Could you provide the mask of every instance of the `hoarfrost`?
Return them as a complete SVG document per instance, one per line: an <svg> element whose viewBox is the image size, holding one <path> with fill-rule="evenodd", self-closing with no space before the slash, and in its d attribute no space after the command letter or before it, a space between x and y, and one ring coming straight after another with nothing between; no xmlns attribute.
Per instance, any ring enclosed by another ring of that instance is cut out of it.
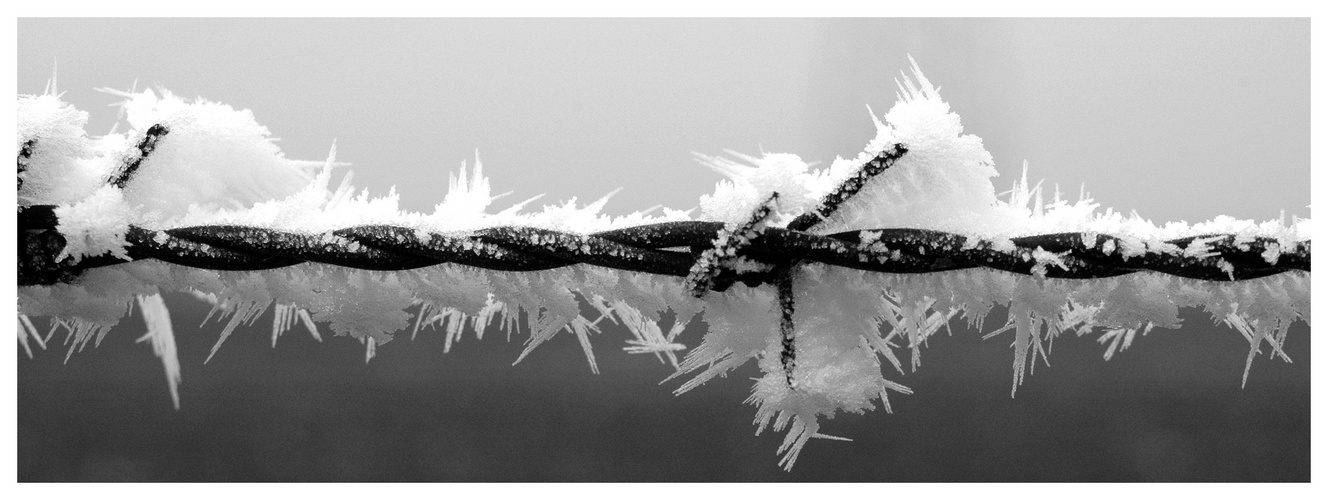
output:
<svg viewBox="0 0 1328 500"><path fill-rule="evenodd" d="M335 142L324 161L287 160L251 112L200 99L185 101L165 91L119 92L129 132L89 138L83 130L88 116L51 94L19 97L20 205L56 204L65 257L127 256L126 230L132 225L154 231L160 245L169 229L214 224L249 225L342 242L332 231L362 224L392 224L417 235L446 235L477 254L506 252L471 238L476 230L502 226L526 226L581 234L652 223L693 220L725 221L726 229L697 263L695 280L578 265L520 274L446 264L406 271L363 271L311 263L270 270L217 272L147 260L87 270L71 283L19 288L18 339L28 354L58 330L66 331L67 356L100 339L138 304L148 326L147 336L165 367L175 406L180 378L170 319L160 294L182 291L207 300L224 327L209 360L233 331L272 308L271 342L299 323L321 342L318 324L363 343L367 362L400 331L440 329L449 352L468 328L478 337L493 323L508 334L528 333L519 361L562 331L576 337L592 372L598 372L591 339L605 321L621 323L631 332L624 351L653 355L685 379L675 391L684 394L753 360L763 373L752 389L758 429L787 430L779 464L791 468L811 438L839 439L820 433L822 418L891 406L886 393L912 394L907 387L887 378L920 369L927 340L957 319L1013 345L1011 395L1049 352L1060 334L1097 335L1108 360L1157 327L1177 328L1179 307L1201 307L1250 343L1243 383L1261 349L1289 361L1282 347L1291 323L1310 320L1309 272L1293 272L1238 282L1204 282L1149 273L1086 281L1046 278L1048 271L1076 265L1055 252L1018 250L1013 237L1064 232L1084 233L1082 244L1093 248L1104 234L1101 252L1129 259L1164 255L1211 260L1223 233L1236 234L1235 246L1273 238L1260 257L1271 265L1313 236L1310 218L1259 222L1220 217L1207 222L1154 224L1136 214L1105 209L1082 192L1073 204L1023 176L998 195L991 181L997 172L979 137L963 134L962 122L916 65L898 83L899 101L884 116L871 115L878 133L857 156L817 170L797 156L785 154L697 156L698 161L725 176L699 203L701 213L654 207L617 218L601 213L615 191L583 206L574 199L527 211L539 195L494 211L495 196L478 157L449 176L448 194L427 214L401 211L395 191L379 197L353 188L351 172L334 188L330 173L337 167ZM691 295L722 268L744 274L770 272L776 268L740 252L763 227L783 227L808 212L867 162L898 144L908 152L816 226L818 235L857 230L861 246L881 261L930 252L927 247L883 248L881 228L916 228L953 232L967 237L959 251L985 247L1034 263L1034 278L980 268L924 274L889 275L815 264L792 266L791 342L784 342L781 296L771 287L736 284L698 299ZM121 190L105 181L131 160L143 160ZM135 146L157 124L169 130L147 156ZM681 338L685 327L699 319L710 326L698 342ZM995 306L1008 306L1008 316L992 330L983 325ZM29 318L54 317L44 338ZM1184 250L1165 240L1196 236ZM600 314L595 320L581 315L583 302ZM532 245L564 245L533 234ZM667 334L661 326L661 313L673 312ZM1234 278L1233 264L1213 262Z"/></svg>

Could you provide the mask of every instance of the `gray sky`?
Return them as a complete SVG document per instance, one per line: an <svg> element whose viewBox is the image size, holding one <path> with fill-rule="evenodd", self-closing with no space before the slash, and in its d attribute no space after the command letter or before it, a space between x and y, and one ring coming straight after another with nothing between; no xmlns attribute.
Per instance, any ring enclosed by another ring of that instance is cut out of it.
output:
<svg viewBox="0 0 1328 500"><path fill-rule="evenodd" d="M1082 182L1099 202L1158 221L1205 220L1220 214L1264 220L1286 211L1309 216L1309 21L1305 19L1038 20L740 19L522 19L226 20L194 19L20 19L18 25L18 90L41 92L56 58L65 99L93 114L88 128L97 135L111 128L114 97L92 91L94 87L128 88L133 81L251 109L292 158L322 159L335 138L340 158L353 163L358 185L380 194L396 184L407 209L427 210L443 198L448 174L479 150L497 192L515 190L515 200L545 192L547 204L576 196L584 203L623 186L606 211L617 215L659 204L675 208L692 208L720 176L693 162L691 152L790 152L820 163L857 153L874 132L864 104L883 114L895 99L894 80L911 55L996 159L998 192L1007 189L1028 159L1031 176L1076 195Z"/></svg>

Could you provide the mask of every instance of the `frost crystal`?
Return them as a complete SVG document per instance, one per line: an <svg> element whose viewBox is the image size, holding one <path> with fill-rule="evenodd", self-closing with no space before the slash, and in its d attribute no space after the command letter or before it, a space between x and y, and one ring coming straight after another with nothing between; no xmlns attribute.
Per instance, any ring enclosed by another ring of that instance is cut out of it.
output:
<svg viewBox="0 0 1328 500"><path fill-rule="evenodd" d="M150 341L154 352L162 361L166 374L174 406L178 410L180 406L178 387L181 380L180 366L176 350L173 331L169 314L164 302L159 294L154 294L149 296L138 296L137 301L147 326L147 333L137 341Z"/></svg>
<svg viewBox="0 0 1328 500"><path fill-rule="evenodd" d="M1094 280L1055 279L1054 272L1086 265L1065 253L1015 245L1020 236L1081 232L1073 241L1129 263L1165 257L1235 276L1236 266L1218 256L1224 244L1248 249L1269 240L1258 259L1272 265L1309 244L1312 220L1254 222L1222 217L1204 223L1155 225L1137 215L1105 209L1083 195L1071 204L1056 192L1046 204L1041 186L1021 177L1007 193L996 194L992 157L977 136L964 134L961 121L915 64L899 84L899 101L882 117L872 116L878 134L858 156L816 170L792 154L697 156L698 161L727 177L700 199L701 215L666 208L613 217L600 213L609 196L583 206L573 200L528 211L536 196L495 211L490 207L508 193L493 195L478 155L449 178L449 192L430 214L402 211L395 191L376 197L353 188L349 172L337 187L329 184L337 147L321 163L286 159L251 112L200 99L185 101L165 91L119 92L129 131L90 139L83 129L88 116L51 93L18 97L19 206L53 205L66 244L60 258L128 257L130 228L149 230L142 242L187 246L168 231L194 226L248 226L235 232L256 245L317 245L360 258L376 250L344 229L387 224L401 231L381 235L400 244L414 235L420 251L445 249L496 261L528 251L581 256L600 244L591 233L655 223L702 220L725 223L710 245L693 248L687 279L580 264L516 273L449 263L401 271L367 271L311 262L263 271L212 271L148 260L85 270L73 282L19 288L18 340L29 355L63 329L68 356L102 337L138 304L148 328L144 338L164 364L173 401L179 406L180 367L162 292L184 292L207 302L225 327L208 358L219 355L230 332L272 310L271 343L298 323L320 341L319 325L362 342L367 360L403 330L441 330L449 351L469 328L479 337L489 325L530 335L518 360L564 331L579 342L591 371L599 372L591 342L606 322L621 323L632 333L623 350L671 364L684 394L753 360L763 372L748 401L755 405L758 429L788 430L780 464L791 468L810 438L840 439L820 433L823 417L890 406L889 393L912 394L894 379L919 368L926 341L956 318L1013 342L1012 393L1048 354L1059 334L1096 335L1108 360L1157 327L1177 328L1180 307L1201 307L1244 337L1250 345L1244 377L1261 348L1289 361L1282 347L1291 323L1309 319L1309 272L1291 272L1238 282L1204 282L1147 272ZM920 274L886 274L805 262L766 262L743 251L768 228L790 228L820 235L857 234L858 242L833 240L818 248L861 262L906 262L948 252L989 251L1032 265L1033 277L979 268ZM884 231L895 227L943 231L960 235L949 243L884 244ZM717 279L777 275L777 286L717 283ZM700 317L710 328L699 340L681 339L684 327ZM1008 318L992 330L982 325L996 305L1008 306ZM509 246L482 237L495 228L514 228ZM864 165L888 156L894 162L868 176ZM623 245L610 252L614 258L644 258ZM43 336L32 318L52 317ZM672 326L661 328L662 313L672 311ZM1166 240L1194 238L1183 248ZM582 316L585 303L599 316Z"/></svg>

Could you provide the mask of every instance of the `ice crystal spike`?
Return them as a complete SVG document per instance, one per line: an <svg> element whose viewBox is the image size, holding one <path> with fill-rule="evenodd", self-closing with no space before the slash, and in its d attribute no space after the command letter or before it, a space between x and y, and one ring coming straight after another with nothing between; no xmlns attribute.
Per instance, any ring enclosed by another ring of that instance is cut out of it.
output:
<svg viewBox="0 0 1328 500"><path fill-rule="evenodd" d="M137 342L150 341L155 355L161 359L164 367L174 407L178 410L180 406L178 387L181 380L181 368L178 358L170 316L164 301L159 294L144 296L138 296L137 301L148 331Z"/></svg>
<svg viewBox="0 0 1328 500"><path fill-rule="evenodd" d="M673 366L683 394L754 360L761 373L747 402L755 405L757 430L787 431L778 464L791 469L811 438L842 440L821 432L822 421L841 412L893 411L887 393L913 394L893 378L920 369L927 340L959 318L1012 346L1011 394L1050 358L1052 341L1066 332L1098 338L1109 360L1157 328L1178 328L1180 307L1201 307L1249 342L1243 385L1259 352L1291 361L1283 346L1291 323L1309 320L1311 219L1285 218L1261 223L1222 217L1201 223L1156 225L1129 211L1104 210L1084 193L1072 204L1024 176L998 196L992 158L910 57L911 72L898 81L898 100L884 116L871 115L877 134L856 156L817 169L794 154L696 156L699 162L724 176L693 212L654 207L617 218L601 213L608 196L584 206L573 201L527 210L537 196L499 210L478 154L449 179L448 192L429 214L401 211L395 190L382 197L355 190L350 171L335 187L336 143L324 161L287 160L251 112L200 99L185 101L163 90L117 92L127 135L92 138L84 131L88 116L54 94L19 96L17 141L19 266L18 339L27 356L62 329L66 358L101 339L137 305L148 328L144 337L164 365L172 401L179 408L180 365L163 293L182 291L213 305L209 317L226 323L205 361L226 362L220 347L234 330L272 309L271 344L299 323L321 342L320 329L361 342L367 363L401 331L444 334L444 352L459 346L467 329L479 337L489 325L528 336L517 362L563 331L577 341L593 374L600 370L591 339L608 323L621 323L631 333L622 350ZM983 323L996 305L1008 306L1008 316L992 330ZM709 325L702 338L683 339L685 325ZM50 332L41 336L32 318L52 317Z"/></svg>

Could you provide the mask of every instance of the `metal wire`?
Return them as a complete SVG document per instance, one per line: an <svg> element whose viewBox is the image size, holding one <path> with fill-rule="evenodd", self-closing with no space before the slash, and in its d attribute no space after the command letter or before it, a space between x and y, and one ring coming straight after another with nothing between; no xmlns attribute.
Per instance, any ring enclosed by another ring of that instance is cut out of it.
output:
<svg viewBox="0 0 1328 500"><path fill-rule="evenodd" d="M740 281L751 286L774 283L780 304L781 364L788 387L797 391L794 275L800 265L811 262L886 273L923 273L982 267L1049 278L1092 279L1148 271L1204 280L1244 280L1295 270L1310 270L1310 241L1294 242L1287 248L1274 238L1240 238L1230 233L1170 239L1171 251L1126 255L1124 249L1141 242L1111 235L1091 233L1062 233L1020 237L1004 243L925 229L882 228L823 235L808 232L908 152L907 146L898 143L869 160L814 207L782 228L766 226L780 193L773 193L741 224L729 227L720 222L693 221L652 224L587 234L577 234L532 227L509 226L480 229L464 235L432 233L395 225L360 225L317 234L238 225L215 225L153 230L130 225L125 235L127 259L106 254L79 260L56 260L66 245L53 206L29 206L18 209L19 287L74 281L86 269L149 258L196 268L234 271L273 269L309 262L380 271L407 270L449 263L507 272L537 271L582 264L653 274L685 277L686 289L699 298L712 290L721 291ZM107 183L123 190L170 130L157 123L127 152ZM36 137L23 143L18 155L19 190L38 144Z"/></svg>
<svg viewBox="0 0 1328 500"><path fill-rule="evenodd" d="M452 263L500 271L537 271L582 264L646 273L685 277L724 228L724 223L699 221L658 223L582 235L537 228L513 226L483 229L465 237L420 232L412 228L387 225L355 226L317 235L246 226L199 226L155 231L131 226L127 234L129 260L108 256L83 259L79 264L53 261L64 245L47 216L50 207L31 207L23 211L18 230L43 236L22 238L19 280L21 286L51 284L90 268L143 259L156 259L190 267L218 270L263 270L313 262L370 270L403 270ZM1269 263L1262 255L1280 242L1262 237L1240 242L1230 233L1167 240L1182 251L1125 257L1121 237L1099 234L1063 233L1012 238L1013 248L999 248L990 240L971 241L964 235L921 229L882 229L819 235L769 226L758 231L735 255L763 263L812 262L886 273L922 273L981 267L1028 275L1041 274L1049 278L1092 279L1149 271L1202 280L1246 280L1294 270L1310 271L1311 242L1305 241L1281 248L1276 263ZM710 289L723 290L736 281L751 283L774 283L774 270L741 273L721 266ZM1037 249L1058 254L1065 267L1042 264L1033 255ZM1207 246L1205 257L1187 256L1184 250L1201 238ZM872 242L863 242L862 233L881 233ZM686 246L690 251L663 250Z"/></svg>
<svg viewBox="0 0 1328 500"><path fill-rule="evenodd" d="M64 247L53 205L40 205L19 208L19 286L46 285L74 280L83 270L136 260L155 259L196 268L237 271L271 269L312 262L369 270L405 270L450 263L501 271L536 271L581 264L654 274L687 277L699 296L709 289L721 291L740 281L750 285L777 282L783 268L809 262L887 273L925 273L980 267L1051 278L1092 279L1149 271L1202 280L1246 280L1294 270L1310 271L1310 241L1301 241L1284 248L1273 238L1239 239L1233 234L1216 234L1168 240L1182 251L1128 256L1120 250L1129 242L1118 236L1090 233L1061 233L1012 238L1013 245L926 229L887 228L820 235L807 232L859 191L871 177L889 168L909 150L898 144L868 161L814 209L794 219L788 228L764 227L765 212L758 210L747 224L727 230L722 222L693 221L652 224L579 235L534 227L509 226L482 229L463 236L429 233L395 225L362 225L316 234L234 225L216 225L154 230L131 226L126 234L128 259L105 255L74 262L54 260ZM107 183L124 187L169 130L160 124L150 127ZM20 174L27 168L38 142L34 139L25 143L18 156ZM1059 254L1059 266L1037 258L1037 251ZM731 263L741 257L757 264L739 273ZM1275 247L1281 255L1270 264L1262 254ZM1206 245L1203 252L1184 252L1196 242Z"/></svg>

